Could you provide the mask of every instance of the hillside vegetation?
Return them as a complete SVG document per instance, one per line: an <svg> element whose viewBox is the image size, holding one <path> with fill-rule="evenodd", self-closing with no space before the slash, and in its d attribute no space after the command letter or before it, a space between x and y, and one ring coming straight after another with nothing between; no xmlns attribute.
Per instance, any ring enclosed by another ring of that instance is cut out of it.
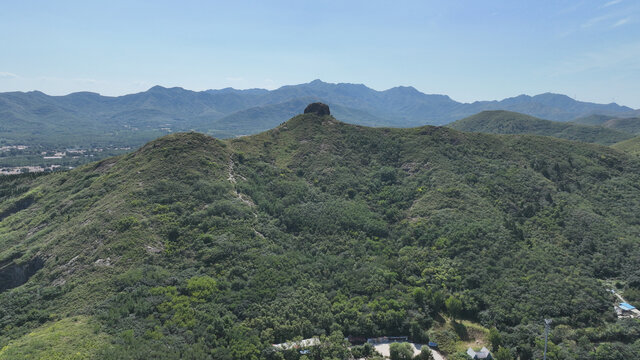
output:
<svg viewBox="0 0 640 360"><path fill-rule="evenodd" d="M305 114L261 134L222 141L197 133L170 134L147 144L134 153L111 158L64 173L0 177L0 359L47 357L54 351L79 353L78 358L117 359L301 359L299 351L276 351L270 344L319 336L322 345L310 348L309 359L349 359L344 336L408 335L413 342L439 341L455 349L465 338L467 319L490 329L491 342L524 359L542 358L543 318L554 318L549 353L551 359L599 359L598 354L616 353L631 359L639 350L640 323L634 319L616 320L612 305L614 300L601 281L618 281L620 291L639 291L640 161L608 147L543 137L478 134L428 126L410 129L369 128L345 124L329 116ZM54 339L78 338L64 346Z"/></svg>
<svg viewBox="0 0 640 360"><path fill-rule="evenodd" d="M600 126L590 126L564 122L556 122L537 118L523 114L506 111L484 111L480 113L457 121L446 126L462 131L490 133L497 134L525 134L551 136L564 139L609 145L631 138L634 135Z"/></svg>
<svg viewBox="0 0 640 360"><path fill-rule="evenodd" d="M611 145L611 147L618 150L635 156L640 155L640 137L637 137L627 140Z"/></svg>
<svg viewBox="0 0 640 360"><path fill-rule="evenodd" d="M602 126L613 129L633 134L640 134L640 120L639 116L634 118L617 118L609 120L602 125Z"/></svg>
<svg viewBox="0 0 640 360"><path fill-rule="evenodd" d="M576 119L572 122L588 125L596 125L632 134L640 134L640 117L620 117L601 115L593 115Z"/></svg>

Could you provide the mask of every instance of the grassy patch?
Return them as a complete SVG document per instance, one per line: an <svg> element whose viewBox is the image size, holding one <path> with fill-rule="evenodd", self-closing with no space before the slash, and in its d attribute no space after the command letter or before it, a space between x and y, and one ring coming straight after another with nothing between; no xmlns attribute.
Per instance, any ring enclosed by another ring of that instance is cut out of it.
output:
<svg viewBox="0 0 640 360"><path fill-rule="evenodd" d="M95 327L90 322L90 318L82 316L67 318L41 326L30 333L16 340L11 342L0 350L0 360L33 359L90 359L102 348L108 345L109 337L105 334L97 332Z"/></svg>
<svg viewBox="0 0 640 360"><path fill-rule="evenodd" d="M461 320L454 322L449 319L445 319L444 322L436 323L434 327L429 331L429 339L438 343L443 353L451 355L460 351L466 351L468 347L479 348L484 346L488 346L488 340L489 330L481 325L467 320Z"/></svg>

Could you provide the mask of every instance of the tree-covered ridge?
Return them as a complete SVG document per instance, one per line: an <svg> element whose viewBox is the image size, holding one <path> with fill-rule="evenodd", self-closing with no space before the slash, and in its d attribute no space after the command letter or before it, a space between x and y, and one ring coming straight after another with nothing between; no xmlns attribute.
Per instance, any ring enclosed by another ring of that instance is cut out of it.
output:
<svg viewBox="0 0 640 360"><path fill-rule="evenodd" d="M318 336L324 345L312 348L308 358L349 358L342 336L406 335L418 343L430 339L445 343L459 339L465 326L443 329L443 316L467 319L498 330L495 342L522 359L540 358L541 318L554 318L551 352L559 359L597 358L597 350L634 351L640 325L636 320L616 321L603 280L617 280L624 293L637 291L640 167L638 160L610 148L543 137L477 134L430 126L411 129L368 128L341 123L329 116L299 115L272 130L253 136L221 141L197 133L173 134L154 141L131 154L109 159L68 172L36 177L7 178L0 183L0 271L33 263L37 269L24 285L9 286L0 293L0 360L39 349L28 333L41 334L63 327L52 325L79 315L83 321L68 332L92 327L91 349L77 349L98 358L141 358L299 359L300 353L274 351L270 344Z"/></svg>
<svg viewBox="0 0 640 360"><path fill-rule="evenodd" d="M592 115L586 117L578 118L573 121L580 124L591 125L597 125L616 130L628 133L635 134L640 134L640 117L621 117L601 115Z"/></svg>
<svg viewBox="0 0 640 360"><path fill-rule="evenodd" d="M634 138L627 140L611 145L611 147L617 150L633 155L640 155L640 137L634 137Z"/></svg>
<svg viewBox="0 0 640 360"><path fill-rule="evenodd" d="M611 127L599 126L581 125L573 123L549 121L518 113L506 111L484 111L467 118L459 120L447 125L447 126L461 131L478 132L500 134L525 134L551 136L564 139L609 145L632 138L634 132L627 132L628 127L619 129Z"/></svg>

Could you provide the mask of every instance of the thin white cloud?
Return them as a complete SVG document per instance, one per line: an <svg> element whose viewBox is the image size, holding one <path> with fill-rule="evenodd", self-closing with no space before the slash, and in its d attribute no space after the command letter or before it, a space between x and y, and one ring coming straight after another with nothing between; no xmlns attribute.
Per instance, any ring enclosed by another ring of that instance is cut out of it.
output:
<svg viewBox="0 0 640 360"><path fill-rule="evenodd" d="M613 0L608 2L601 6L604 8L618 4L622 2L624 0Z"/></svg>
<svg viewBox="0 0 640 360"><path fill-rule="evenodd" d="M623 19L622 19L613 24L612 27L618 27L623 25L629 22L630 20L630 18L625 18Z"/></svg>
<svg viewBox="0 0 640 360"><path fill-rule="evenodd" d="M587 21L580 26L583 28L588 28L593 26L604 21L613 17L615 15L609 14L605 15L604 15L592 18Z"/></svg>
<svg viewBox="0 0 640 360"><path fill-rule="evenodd" d="M16 78L19 76L15 74L14 73L6 72L0 72L0 78Z"/></svg>

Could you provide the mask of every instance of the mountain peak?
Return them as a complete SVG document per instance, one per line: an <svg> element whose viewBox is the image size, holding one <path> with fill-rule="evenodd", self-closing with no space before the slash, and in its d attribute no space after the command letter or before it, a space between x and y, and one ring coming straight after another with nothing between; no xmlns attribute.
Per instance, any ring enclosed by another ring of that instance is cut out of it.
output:
<svg viewBox="0 0 640 360"><path fill-rule="evenodd" d="M304 114L312 113L320 116L329 115L330 115L330 111L329 106L323 103L319 102L315 102L308 105L304 110Z"/></svg>
<svg viewBox="0 0 640 360"><path fill-rule="evenodd" d="M421 93L417 89L412 86L398 86L391 88L387 91L391 91L405 93Z"/></svg>
<svg viewBox="0 0 640 360"><path fill-rule="evenodd" d="M169 88L158 85L155 85L146 92L157 93L171 92L184 91L188 91L181 87L173 87Z"/></svg>
<svg viewBox="0 0 640 360"><path fill-rule="evenodd" d="M162 91L168 89L160 85L156 85L147 90L148 91L150 92L155 91Z"/></svg>
<svg viewBox="0 0 640 360"><path fill-rule="evenodd" d="M548 92L540 94L531 97L535 100L551 100L558 101L571 102L576 101L576 100L566 95Z"/></svg>

